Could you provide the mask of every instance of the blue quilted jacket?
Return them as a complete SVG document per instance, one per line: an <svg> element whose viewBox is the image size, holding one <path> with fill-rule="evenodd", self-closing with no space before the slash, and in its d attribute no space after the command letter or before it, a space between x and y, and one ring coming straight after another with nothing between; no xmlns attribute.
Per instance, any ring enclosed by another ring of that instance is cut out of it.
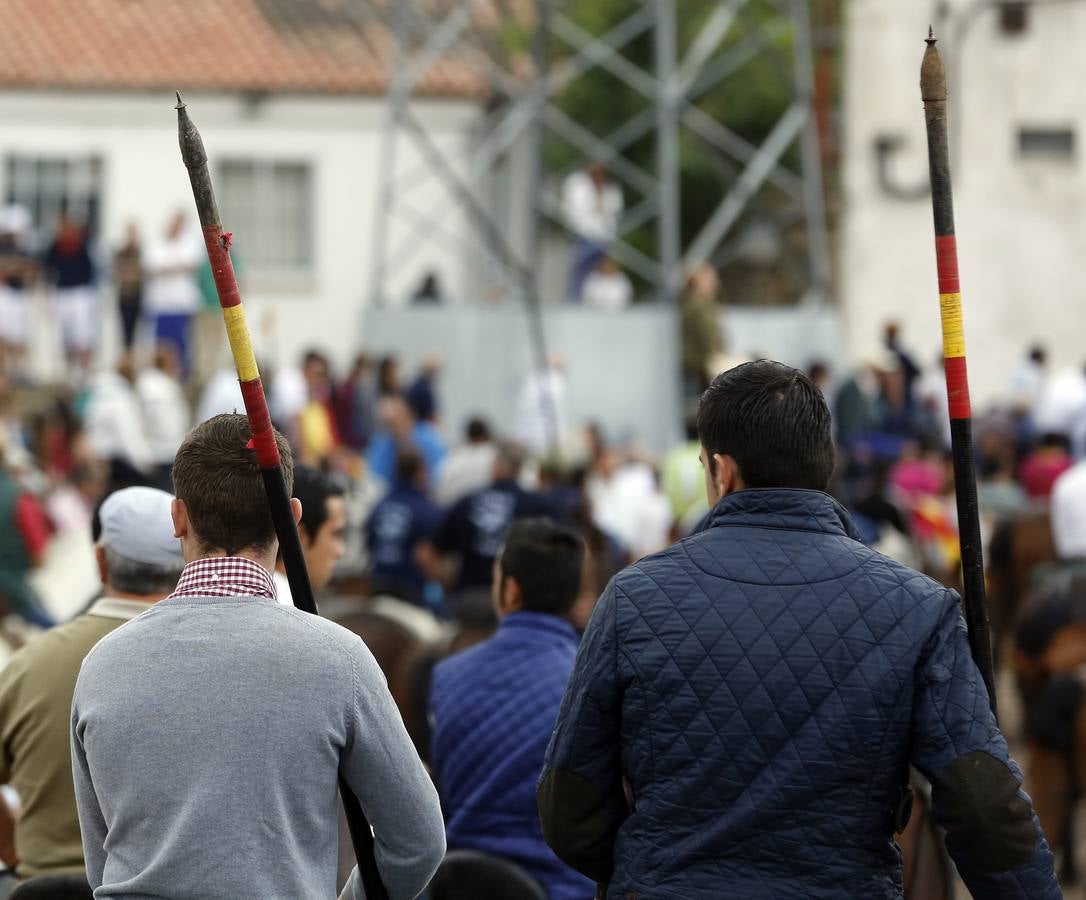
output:
<svg viewBox="0 0 1086 900"><path fill-rule="evenodd" d="M825 493L794 490L748 490L729 495L716 506L701 532L623 571L606 588L582 642L550 746L538 794L544 834L559 856L606 886L606 898L674 899L900 898L902 891L901 857L894 841L910 762L932 781L934 814L948 830L947 844L963 877L977 898L1060 898L1049 851L1001 734L988 710L988 697L970 653L956 594L861 545L845 511Z"/></svg>
<svg viewBox="0 0 1086 900"><path fill-rule="evenodd" d="M576 652L579 637L571 624L553 615L521 611L504 617L494 637L438 664L431 683L430 710L433 723L432 757L447 823L447 841L450 849L474 849L498 855L521 865L545 887L549 900L590 900L595 892L593 883L561 862L543 840L536 807L535 788L542 770L544 756Z"/></svg>

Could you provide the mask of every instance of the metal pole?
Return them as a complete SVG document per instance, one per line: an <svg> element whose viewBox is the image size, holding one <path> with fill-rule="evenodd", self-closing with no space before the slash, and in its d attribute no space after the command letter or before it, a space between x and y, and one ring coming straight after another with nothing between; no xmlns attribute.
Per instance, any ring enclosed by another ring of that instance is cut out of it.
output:
<svg viewBox="0 0 1086 900"><path fill-rule="evenodd" d="M818 121L815 112L814 65L811 49L812 34L807 0L792 0L791 4L794 27L793 43L795 78L798 99L806 105L807 117L800 143L803 170L804 200L808 230L808 254L811 278L817 296L824 302L828 296L830 284L829 243L827 230Z"/></svg>
<svg viewBox="0 0 1086 900"><path fill-rule="evenodd" d="M190 119L181 95L177 93L178 132L182 158L188 171L191 185L252 435L252 445L260 469L294 604L297 608L312 614L318 614L281 464L281 460L229 252L233 234L223 231L211 182L205 149L200 134ZM341 775L338 782L366 896L372 900L388 900L375 859L373 833L356 796Z"/></svg>
<svg viewBox="0 0 1086 900"><path fill-rule="evenodd" d="M997 710L984 577L972 434L971 408L967 372L948 145L946 76L933 33L929 31L921 72L921 89L926 121L944 352L963 577L963 597L972 655L986 685L993 715Z"/></svg>
<svg viewBox="0 0 1086 900"><path fill-rule="evenodd" d="M657 223L658 254L661 268L659 290L661 299L670 303L677 302L681 289L682 273L680 269L680 217L679 140L676 106L678 101L676 75L676 24L674 0L654 0L656 13L655 46L657 132L657 188L659 196L659 215Z"/></svg>
<svg viewBox="0 0 1086 900"><path fill-rule="evenodd" d="M536 5L538 18L532 51L535 79L531 89L533 93L532 102L533 113L529 149L529 179L526 192L530 206L525 232L525 258L531 271L539 271L541 256L542 219L541 200L543 189L543 161L542 146L544 134L543 109L546 104L549 89L548 66L552 0L538 0Z"/></svg>

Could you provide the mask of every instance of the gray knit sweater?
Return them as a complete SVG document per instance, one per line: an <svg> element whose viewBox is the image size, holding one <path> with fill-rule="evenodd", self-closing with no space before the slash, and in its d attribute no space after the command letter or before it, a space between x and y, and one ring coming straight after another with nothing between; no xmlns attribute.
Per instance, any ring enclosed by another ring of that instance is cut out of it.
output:
<svg viewBox="0 0 1086 900"><path fill-rule="evenodd" d="M260 598L173 597L104 638L85 659L75 691L72 714L73 767L88 877L97 898L179 898L329 900L336 895L337 813L336 771L341 771L358 796L375 831L378 864L391 900L408 900L422 891L445 852L444 831L438 797L411 743L376 662L360 638L333 623ZM356 869L344 892L347 898L364 897Z"/></svg>

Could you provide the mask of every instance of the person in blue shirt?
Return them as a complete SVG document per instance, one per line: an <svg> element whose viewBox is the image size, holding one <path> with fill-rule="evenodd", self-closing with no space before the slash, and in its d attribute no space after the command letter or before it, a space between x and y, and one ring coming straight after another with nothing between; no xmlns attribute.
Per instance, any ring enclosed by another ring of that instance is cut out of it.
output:
<svg viewBox="0 0 1086 900"><path fill-rule="evenodd" d="M394 488L374 508L366 524L366 544L370 555L371 588L374 594L389 594L412 603L421 603L427 580L416 559L418 547L433 536L441 522L441 510L426 497L426 473L422 457L412 449L399 453Z"/></svg>
<svg viewBox="0 0 1086 900"><path fill-rule="evenodd" d="M490 586L492 566L511 523L518 519L550 515L552 511L546 500L538 494L523 489L517 482L524 457L521 447L507 442L499 447L493 466L493 481L488 487L465 496L449 509L434 542L436 551L447 560L458 561L451 588L454 594L475 588Z"/></svg>
<svg viewBox="0 0 1086 900"><path fill-rule="evenodd" d="M579 591L585 545L576 533L543 518L521 520L510 526L503 551L493 567L492 596L500 622L497 633L488 640L437 664L431 683L432 763L444 809L448 848L474 850L498 856L521 866L543 886L550 900L591 900L596 885L559 861L543 840L534 793L578 643L578 635L568 617Z"/></svg>
<svg viewBox="0 0 1086 900"><path fill-rule="evenodd" d="M366 460L371 472L387 484L391 485L395 482L398 454L405 449L416 449L425 463L428 484L435 484L447 454L447 446L435 427L431 422L417 421L410 407L401 395L385 397L382 403L382 427L373 437L367 449Z"/></svg>

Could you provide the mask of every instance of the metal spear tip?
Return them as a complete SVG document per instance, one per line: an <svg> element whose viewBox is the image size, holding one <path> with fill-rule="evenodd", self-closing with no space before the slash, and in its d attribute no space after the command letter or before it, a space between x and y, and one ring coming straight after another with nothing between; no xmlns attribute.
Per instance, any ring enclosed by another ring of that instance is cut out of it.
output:
<svg viewBox="0 0 1086 900"><path fill-rule="evenodd" d="M179 91L175 91L177 102L174 108L179 110L185 108L186 106Z"/></svg>
<svg viewBox="0 0 1086 900"><path fill-rule="evenodd" d="M921 86L922 98L925 103L932 101L947 101L947 87L945 69L933 34L933 30L929 25L929 36L926 40L927 47L924 54L921 71Z"/></svg>

